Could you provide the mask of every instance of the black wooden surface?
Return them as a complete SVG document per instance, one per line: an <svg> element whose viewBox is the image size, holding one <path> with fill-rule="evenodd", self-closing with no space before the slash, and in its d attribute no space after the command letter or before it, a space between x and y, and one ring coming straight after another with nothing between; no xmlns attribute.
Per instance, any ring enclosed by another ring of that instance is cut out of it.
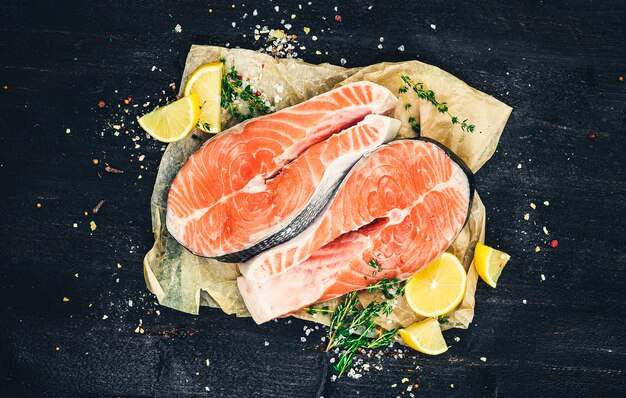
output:
<svg viewBox="0 0 626 398"><path fill-rule="evenodd" d="M618 1L488 1L480 3L385 1L325 2L321 1L227 2L220 1L152 2L108 1L0 2L0 85L0 170L2 214L0 221L0 396L184 396L365 397L426 396L624 396L626 387L626 331L624 325L626 280L626 168L625 155L626 85L618 77L626 74L626 3ZM477 186L488 210L487 242L513 255L496 291L479 283L476 317L469 330L446 331L450 352L434 358L407 351L402 358L367 359L373 367L358 380L344 377L332 383L328 356L321 349L322 330L316 330L303 341L305 322L280 320L262 326L206 308L196 317L159 307L144 286L141 259L151 245L149 200L163 146L156 142L123 134L147 101L173 96L169 84L179 82L188 48L194 43L261 48L252 37L255 24L281 29L280 19L291 24L307 49L299 52L305 61L338 63L345 57L347 67L415 58L436 65L515 107L496 155L477 175ZM120 175L103 172L105 162L126 172ZM102 198L106 201L97 215L90 211ZM118 138L112 126L124 121ZM141 318L145 334L134 333ZM547 244L557 238L557 249ZM180 23L182 33L171 32ZM595 141L586 137L595 130Z"/></svg>

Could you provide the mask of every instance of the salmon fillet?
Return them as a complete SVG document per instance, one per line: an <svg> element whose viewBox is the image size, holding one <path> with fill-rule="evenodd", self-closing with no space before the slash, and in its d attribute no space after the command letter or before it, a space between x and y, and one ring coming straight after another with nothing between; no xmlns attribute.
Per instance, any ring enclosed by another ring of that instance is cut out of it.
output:
<svg viewBox="0 0 626 398"><path fill-rule="evenodd" d="M453 154L448 152L435 142L423 140L398 140L383 146L360 160L349 173L326 208L310 226L293 239L264 252L242 267L245 276L238 278L238 285L248 309L256 322L261 323L290 313L306 306L364 288L382 278L406 279L434 260L446 250L461 231L468 217L473 193L471 171ZM383 267L378 271L368 264L373 258Z"/></svg>
<svg viewBox="0 0 626 398"><path fill-rule="evenodd" d="M396 120L377 115L386 114L396 106L397 99L387 88L368 82L358 82L335 89L289 108L242 123L214 137L191 156L175 178L169 191L166 224L171 235L194 254L231 262L244 261L266 249L288 240L306 228L324 207L347 172L363 154L394 138L400 125Z"/></svg>

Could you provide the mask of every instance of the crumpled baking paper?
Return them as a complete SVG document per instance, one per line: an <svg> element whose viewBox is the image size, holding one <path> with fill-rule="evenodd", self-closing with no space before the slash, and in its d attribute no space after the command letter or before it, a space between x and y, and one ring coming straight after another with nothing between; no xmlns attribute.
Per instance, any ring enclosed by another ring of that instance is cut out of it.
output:
<svg viewBox="0 0 626 398"><path fill-rule="evenodd" d="M452 125L449 115L440 113L432 104L420 99L410 89L405 99L412 104L410 111L420 125L422 136L437 140L455 152L475 172L493 155L512 108L490 96L472 88L450 74L436 67L417 61L375 64L362 68L348 69L328 64L314 65L291 59L275 59L268 55L248 50L193 45L188 55L181 83L181 91L189 75L202 64L215 62L222 56L229 68L231 64L259 90L264 93L277 110L303 101L341 85L362 80L368 80L386 87L399 95L400 75L408 75L415 82L422 82L426 88L435 92L438 100L446 102L451 114L476 126L474 133L463 132L458 125ZM250 316L235 283L240 274L236 265L193 255L168 234L165 224L167 196L172 180L185 162L210 136L196 129L192 134L183 140L169 145L162 158L151 200L151 211L155 244L144 258L144 274L148 289L155 294L160 304L191 314L198 314L200 306L221 308L225 313L240 316ZM443 327L467 328L473 318L475 303L474 298L478 277L473 265L473 253L476 242L484 242L486 211L480 197L476 193L468 222L449 250L461 260L468 272L465 296L459 307L447 316L448 321ZM393 314L379 321L387 329L409 325L421 318L410 309L403 297L399 297ZM415 137L402 100L390 116L400 119L402 124L398 137ZM301 309L294 316L324 324L329 324L329 316L318 313L312 315ZM381 294L364 292L359 295L362 304L366 304ZM224 110L222 117L224 130L235 123ZM320 304L334 309L341 298Z"/></svg>

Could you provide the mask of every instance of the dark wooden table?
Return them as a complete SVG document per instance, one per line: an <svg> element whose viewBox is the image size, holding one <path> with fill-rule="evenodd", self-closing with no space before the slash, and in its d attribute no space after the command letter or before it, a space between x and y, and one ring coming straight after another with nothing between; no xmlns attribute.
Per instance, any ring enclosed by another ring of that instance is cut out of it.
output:
<svg viewBox="0 0 626 398"><path fill-rule="evenodd" d="M0 17L0 204L0 396L161 396L381 397L410 396L624 396L626 388L625 276L626 272L626 82L626 3L617 1L507 2L380 1L327 2L311 1L238 2L204 1L2 2ZM321 349L322 330L314 330L303 343L305 322L283 320L259 326L250 320L226 316L218 310L203 309L198 317L159 307L145 288L141 260L151 244L149 200L163 146L148 139L131 124L146 102L173 97L169 84L179 82L188 48L194 43L261 48L252 36L255 24L279 29L283 18L308 48L300 53L304 60L358 66L383 61L418 59L438 66L514 107L496 155L477 175L477 186L488 210L487 242L513 255L497 290L479 284L476 317L469 330L453 330L444 334L451 347L447 354L431 358L407 350L402 358L366 359L373 367L358 380L344 377L332 383L328 356ZM104 172L105 164L124 170L123 175ZM101 199L106 201L96 215L91 210Z"/></svg>

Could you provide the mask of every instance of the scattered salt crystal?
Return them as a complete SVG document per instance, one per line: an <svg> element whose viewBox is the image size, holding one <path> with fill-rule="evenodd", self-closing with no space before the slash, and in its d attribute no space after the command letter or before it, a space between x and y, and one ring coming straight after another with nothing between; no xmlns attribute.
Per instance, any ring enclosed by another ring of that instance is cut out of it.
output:
<svg viewBox="0 0 626 398"><path fill-rule="evenodd" d="M527 304L527 300L525 299L522 300L523 304Z"/></svg>
<svg viewBox="0 0 626 398"><path fill-rule="evenodd" d="M391 385L392 388L396 388L397 387L397 383L395 383Z"/></svg>
<svg viewBox="0 0 626 398"><path fill-rule="evenodd" d="M379 40L381 43L384 42L384 37L380 37Z"/></svg>
<svg viewBox="0 0 626 398"><path fill-rule="evenodd" d="M236 22L232 22L231 24L234 29L236 26Z"/></svg>
<svg viewBox="0 0 626 398"><path fill-rule="evenodd" d="M160 310L157 310L155 311L158 316L160 316Z"/></svg>
<svg viewBox="0 0 626 398"><path fill-rule="evenodd" d="M65 134L67 134L71 133L71 129L69 128L67 128L65 132L67 133Z"/></svg>
<svg viewBox="0 0 626 398"><path fill-rule="evenodd" d="M522 167L521 163L520 162L517 166L517 169L521 169Z"/></svg>
<svg viewBox="0 0 626 398"><path fill-rule="evenodd" d="M436 25L434 24L430 24L431 29L436 30Z"/></svg>
<svg viewBox="0 0 626 398"><path fill-rule="evenodd" d="M331 358L329 362L332 364L333 363L335 363L336 359L335 358Z"/></svg>
<svg viewBox="0 0 626 398"><path fill-rule="evenodd" d="M450 388L454 388L454 384L450 384Z"/></svg>
<svg viewBox="0 0 626 398"><path fill-rule="evenodd" d="M541 280L544 281L546 280L546 278L544 274L539 275L541 276Z"/></svg>
<svg viewBox="0 0 626 398"><path fill-rule="evenodd" d="M536 209L536 205L532 202L531 201L530 206L532 209Z"/></svg>
<svg viewBox="0 0 626 398"><path fill-rule="evenodd" d="M480 357L480 359L482 362L486 362L487 360L487 358L485 357Z"/></svg>
<svg viewBox="0 0 626 398"><path fill-rule="evenodd" d="M309 34L311 29L308 27L304 27L303 30L307 36Z"/></svg>
<svg viewBox="0 0 626 398"><path fill-rule="evenodd" d="M378 44L377 48L378 46L378 49L382 49L383 47L383 45L382 44Z"/></svg>
<svg viewBox="0 0 626 398"><path fill-rule="evenodd" d="M176 33L180 33L182 32L182 28L180 24L177 24L174 29L174 30Z"/></svg>
<svg viewBox="0 0 626 398"><path fill-rule="evenodd" d="M300 338L301 342L306 342L306 338L304 337L302 337Z"/></svg>
<svg viewBox="0 0 626 398"><path fill-rule="evenodd" d="M405 51L405 47L406 46L402 45L398 47L398 50L402 52Z"/></svg>
<svg viewBox="0 0 626 398"><path fill-rule="evenodd" d="M540 252L541 248L538 246L535 247L535 252Z"/></svg>
<svg viewBox="0 0 626 398"><path fill-rule="evenodd" d="M341 65L345 65L347 62L345 58L341 58L340 61Z"/></svg>
<svg viewBox="0 0 626 398"><path fill-rule="evenodd" d="M544 225L543 230L543 231L545 235L549 235L549 233L546 227Z"/></svg>
<svg viewBox="0 0 626 398"><path fill-rule="evenodd" d="M264 341L264 346L266 346L266 347L270 345L271 344L267 341Z"/></svg>
<svg viewBox="0 0 626 398"><path fill-rule="evenodd" d="M257 9L254 9L252 14L253 16L257 16L258 14L258 13Z"/></svg>
<svg viewBox="0 0 626 398"><path fill-rule="evenodd" d="M549 206L550 202L549 204L549 201L545 200L547 201L545 201L542 203L546 206Z"/></svg>
<svg viewBox="0 0 626 398"><path fill-rule="evenodd" d="M292 28L292 25L290 24L285 24L284 27L289 30L290 29Z"/></svg>
<svg viewBox="0 0 626 398"><path fill-rule="evenodd" d="M401 381L403 384L409 381L409 379L405 377L405 379L404 377Z"/></svg>
<svg viewBox="0 0 626 398"><path fill-rule="evenodd" d="M145 158L145 154L144 156L143 154L139 156L138 159L139 161L143 161Z"/></svg>
<svg viewBox="0 0 626 398"><path fill-rule="evenodd" d="M108 316L107 315L103 315L102 320L104 320L108 319Z"/></svg>
<svg viewBox="0 0 626 398"><path fill-rule="evenodd" d="M456 336L454 338L455 342L459 342L461 340L460 337Z"/></svg>
<svg viewBox="0 0 626 398"><path fill-rule="evenodd" d="M528 221L530 217L529 213L525 213L523 219L524 217L524 220Z"/></svg>
<svg viewBox="0 0 626 398"><path fill-rule="evenodd" d="M296 19L296 14L291 14L291 16L290 16L292 20L295 19Z"/></svg>
<svg viewBox="0 0 626 398"><path fill-rule="evenodd" d="M317 41L318 37L317 39L317 36L313 35L312 38L313 41Z"/></svg>
<svg viewBox="0 0 626 398"><path fill-rule="evenodd" d="M73 225L74 228L77 228L78 226L77 222L76 224L75 222Z"/></svg>
<svg viewBox="0 0 626 398"><path fill-rule="evenodd" d="M276 12L279 12L280 9L279 6L275 6L274 8Z"/></svg>
<svg viewBox="0 0 626 398"><path fill-rule="evenodd" d="M128 301L128 306L131 307L133 307L133 301L131 300Z"/></svg>

